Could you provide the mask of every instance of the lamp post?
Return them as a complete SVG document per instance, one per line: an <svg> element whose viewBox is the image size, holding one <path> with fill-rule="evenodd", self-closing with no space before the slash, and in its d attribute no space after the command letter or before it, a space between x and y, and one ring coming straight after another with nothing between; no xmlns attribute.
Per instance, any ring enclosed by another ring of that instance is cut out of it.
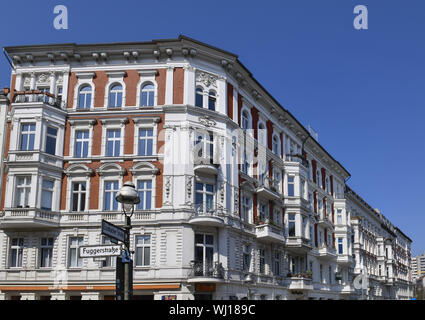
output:
<svg viewBox="0 0 425 320"><path fill-rule="evenodd" d="M117 193L116 197L116 201L122 204L122 210L125 217L125 223L124 228L126 233L124 242L125 248L125 255L127 259L123 261L124 267L124 300L130 300L130 290L132 293L132 286L130 283L130 277L133 271L130 265L132 266L132 262L130 248L130 238L131 222L131 218L134 212L134 205L139 203L140 199L138 193L135 188L135 185L131 182L125 182L123 186Z"/></svg>

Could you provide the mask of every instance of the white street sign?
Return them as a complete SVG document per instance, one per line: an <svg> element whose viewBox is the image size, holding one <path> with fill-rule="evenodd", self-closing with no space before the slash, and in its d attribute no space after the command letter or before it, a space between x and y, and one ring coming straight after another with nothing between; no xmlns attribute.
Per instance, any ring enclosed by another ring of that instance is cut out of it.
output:
<svg viewBox="0 0 425 320"><path fill-rule="evenodd" d="M79 248L79 254L80 258L91 258L104 257L117 256L121 255L121 245L95 245L91 246L83 246Z"/></svg>

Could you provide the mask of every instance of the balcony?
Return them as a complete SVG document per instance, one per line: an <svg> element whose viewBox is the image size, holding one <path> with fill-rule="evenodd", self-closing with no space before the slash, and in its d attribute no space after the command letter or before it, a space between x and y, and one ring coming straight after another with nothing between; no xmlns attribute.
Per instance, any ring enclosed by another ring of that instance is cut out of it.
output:
<svg viewBox="0 0 425 320"><path fill-rule="evenodd" d="M311 245L310 244L310 240L306 238L297 236L290 236L286 238L285 245L286 248L289 252L297 254L304 254L312 249Z"/></svg>
<svg viewBox="0 0 425 320"><path fill-rule="evenodd" d="M258 195L264 199L271 200L280 200L281 196L279 192L279 188L278 184L268 177L265 177L262 182L260 180L260 186L256 189L257 195Z"/></svg>
<svg viewBox="0 0 425 320"><path fill-rule="evenodd" d="M311 275L307 274L288 274L288 278L286 278L285 283L286 287L290 290L298 290L302 291L313 290Z"/></svg>
<svg viewBox="0 0 425 320"><path fill-rule="evenodd" d="M218 214L216 209L203 211L203 205L199 205L201 206L195 206L195 208L194 212L190 218L189 223L193 225L204 226L209 226L216 227L223 226L224 222L222 215Z"/></svg>
<svg viewBox="0 0 425 320"><path fill-rule="evenodd" d="M202 261L191 261L191 268L188 277L188 283L216 283L224 281L224 269L221 263L217 262L209 263L205 263Z"/></svg>
<svg viewBox="0 0 425 320"><path fill-rule="evenodd" d="M56 166L62 168L63 166L63 162L61 157L37 150L24 150L26 151L17 150L13 151L13 150L8 153L8 157L7 162L9 163L13 163L18 165L24 163L39 162L50 165Z"/></svg>
<svg viewBox="0 0 425 320"><path fill-rule="evenodd" d="M353 259L352 256L344 254L345 255L338 255L337 258L337 263L341 265L349 266L353 263Z"/></svg>
<svg viewBox="0 0 425 320"><path fill-rule="evenodd" d="M322 213L318 221L318 225L325 228L333 228L333 224L331 220L329 215L325 216Z"/></svg>
<svg viewBox="0 0 425 320"><path fill-rule="evenodd" d="M337 257L336 251L335 249L325 245L324 245L319 248L318 249L318 258L321 259L325 260L329 260L333 259Z"/></svg>
<svg viewBox="0 0 425 320"><path fill-rule="evenodd" d="M46 91L42 90L27 90L25 91L15 91L13 99L12 104L16 105L27 104L34 104L40 103L44 104L60 109L64 109L65 104L60 97L56 97L56 96Z"/></svg>
<svg viewBox="0 0 425 320"><path fill-rule="evenodd" d="M200 174L198 173L209 175L218 175L218 170L219 164L214 163L212 154L211 156L206 155L205 157L199 156L195 151L194 153L194 169L195 173ZM193 150L198 152L200 151L198 150Z"/></svg>
<svg viewBox="0 0 425 320"><path fill-rule="evenodd" d="M256 235L258 240L260 240L279 243L283 243L285 239L283 231L283 229L273 225L269 223L260 222L260 224L256 225L255 230Z"/></svg>
<svg viewBox="0 0 425 320"><path fill-rule="evenodd" d="M43 229L56 228L59 226L60 214L49 211L46 211L34 208L6 208L3 212L2 216L0 216L1 227L4 229Z"/></svg>

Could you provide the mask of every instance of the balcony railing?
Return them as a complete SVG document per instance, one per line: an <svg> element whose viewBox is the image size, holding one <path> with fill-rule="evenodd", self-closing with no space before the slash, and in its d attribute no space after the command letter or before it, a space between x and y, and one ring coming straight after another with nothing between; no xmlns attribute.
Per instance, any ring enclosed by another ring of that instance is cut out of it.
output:
<svg viewBox="0 0 425 320"><path fill-rule="evenodd" d="M220 279L224 279L224 268L223 268L221 263L217 262L209 263L201 261L192 261L191 264L191 270L189 274L189 277L203 277Z"/></svg>
<svg viewBox="0 0 425 320"><path fill-rule="evenodd" d="M55 96L55 95L43 90L28 90L24 91L15 91L12 103L23 103L38 102L42 102L48 105L61 109L64 107L64 103L60 97Z"/></svg>

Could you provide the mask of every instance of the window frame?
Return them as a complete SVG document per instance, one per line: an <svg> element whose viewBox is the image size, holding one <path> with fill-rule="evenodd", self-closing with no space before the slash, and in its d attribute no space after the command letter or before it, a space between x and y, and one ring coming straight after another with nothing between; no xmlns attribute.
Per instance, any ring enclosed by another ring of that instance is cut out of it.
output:
<svg viewBox="0 0 425 320"><path fill-rule="evenodd" d="M152 251L152 235L150 234L136 234L134 239L135 253L135 267L138 268L149 268L151 267ZM148 264L145 264L145 248L149 248L149 255ZM142 256L141 260L142 264L139 265L138 262L139 258L138 258L140 247ZM138 243L138 238L143 238L143 243ZM149 242L148 244L144 241L146 237L149 237Z"/></svg>

